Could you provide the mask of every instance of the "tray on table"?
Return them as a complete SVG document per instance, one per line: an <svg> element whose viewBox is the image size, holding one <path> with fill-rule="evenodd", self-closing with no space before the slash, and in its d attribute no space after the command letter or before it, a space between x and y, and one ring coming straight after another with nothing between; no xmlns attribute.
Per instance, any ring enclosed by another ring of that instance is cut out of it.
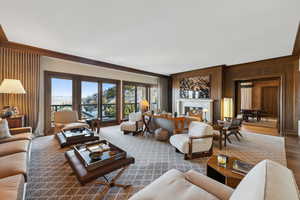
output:
<svg viewBox="0 0 300 200"><path fill-rule="evenodd" d="M107 165L121 159L126 158L127 154L125 151L114 145L105 140L101 140L99 141L91 142L84 144L77 145L73 147L74 149L75 154L83 164L85 167L87 171L91 171L103 166ZM92 147L99 145L103 145L105 144L109 146L109 150L105 150L99 158L100 159L92 159L90 156L91 152L88 148L94 146Z"/></svg>

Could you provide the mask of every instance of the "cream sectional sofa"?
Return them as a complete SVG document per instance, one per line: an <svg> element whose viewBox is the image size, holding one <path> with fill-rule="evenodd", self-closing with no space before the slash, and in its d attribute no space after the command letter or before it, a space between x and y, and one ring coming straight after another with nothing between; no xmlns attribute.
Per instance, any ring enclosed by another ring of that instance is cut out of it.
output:
<svg viewBox="0 0 300 200"><path fill-rule="evenodd" d="M148 186L143 189L130 198L130 200L208 200L299 200L299 195L298 188L294 179L293 173L287 168L269 160L265 160L256 165L244 178L235 190L197 172L192 170L188 172L184 173L174 169L169 171Z"/></svg>
<svg viewBox="0 0 300 200"><path fill-rule="evenodd" d="M30 157L30 150L32 134L32 129L29 127L22 128L10 129L11 137L4 139L0 139L0 200L18 200L24 198L24 193L26 184L27 176L28 164Z"/></svg>

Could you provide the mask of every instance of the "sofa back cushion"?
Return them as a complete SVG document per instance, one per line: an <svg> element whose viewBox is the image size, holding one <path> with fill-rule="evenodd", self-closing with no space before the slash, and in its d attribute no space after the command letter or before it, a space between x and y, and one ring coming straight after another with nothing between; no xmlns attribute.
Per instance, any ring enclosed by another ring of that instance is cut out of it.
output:
<svg viewBox="0 0 300 200"><path fill-rule="evenodd" d="M11 137L10 131L9 130L8 123L6 119L0 119L0 139L3 139Z"/></svg>
<svg viewBox="0 0 300 200"><path fill-rule="evenodd" d="M190 137L198 137L202 136L211 135L213 134L213 130L212 126L211 126L208 124L201 122L196 121L192 121L190 124L189 128L189 132L188 133Z"/></svg>
<svg viewBox="0 0 300 200"><path fill-rule="evenodd" d="M230 198L230 200L266 200L282 200L286 199L293 200L299 200L299 195L296 183L294 179L293 173L287 168L279 164L269 160L264 160L258 164L248 173L235 190Z"/></svg>
<svg viewBox="0 0 300 200"><path fill-rule="evenodd" d="M79 118L78 119L78 115L77 111L58 111L60 112L55 112L54 115L54 119L55 123L68 123L77 122Z"/></svg>

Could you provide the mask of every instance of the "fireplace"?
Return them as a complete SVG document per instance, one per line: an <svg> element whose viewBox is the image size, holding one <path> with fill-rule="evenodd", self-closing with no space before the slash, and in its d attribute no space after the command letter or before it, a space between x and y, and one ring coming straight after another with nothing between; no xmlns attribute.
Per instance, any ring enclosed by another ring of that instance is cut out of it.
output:
<svg viewBox="0 0 300 200"><path fill-rule="evenodd" d="M186 114L188 110L194 109L198 109L204 110L202 109L207 109L208 111L206 114L206 118L208 122L213 122L213 99L179 99L176 101L176 105L175 112L176 112L181 115L185 115Z"/></svg>
<svg viewBox="0 0 300 200"><path fill-rule="evenodd" d="M202 113L203 109L202 107L197 107L185 106L184 111L185 114L192 112L193 113Z"/></svg>

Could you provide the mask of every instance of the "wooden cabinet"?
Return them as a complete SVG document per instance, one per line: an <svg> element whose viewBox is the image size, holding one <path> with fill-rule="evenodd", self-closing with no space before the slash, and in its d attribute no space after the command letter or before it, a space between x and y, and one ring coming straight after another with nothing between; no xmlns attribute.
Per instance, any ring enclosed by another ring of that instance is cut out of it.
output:
<svg viewBox="0 0 300 200"><path fill-rule="evenodd" d="M12 116L9 118L7 118L8 124L10 129L11 128L17 128L24 127L24 123L25 117L24 115L15 115L17 116Z"/></svg>

